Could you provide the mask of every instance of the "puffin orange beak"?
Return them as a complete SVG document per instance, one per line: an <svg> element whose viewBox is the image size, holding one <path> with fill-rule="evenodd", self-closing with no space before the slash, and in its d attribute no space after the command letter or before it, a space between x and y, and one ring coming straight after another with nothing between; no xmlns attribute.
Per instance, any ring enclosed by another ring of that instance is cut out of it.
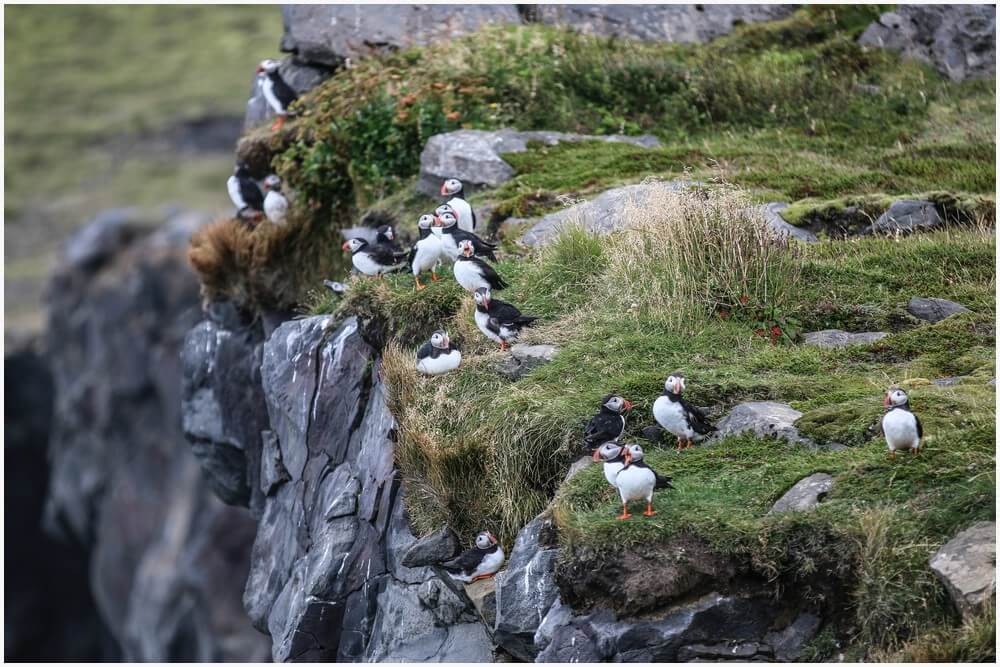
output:
<svg viewBox="0 0 1000 667"><path fill-rule="evenodd" d="M445 347L449 347L450 343L450 338L446 335L444 338L444 345Z"/></svg>
<svg viewBox="0 0 1000 667"><path fill-rule="evenodd" d="M498 542L497 538L491 534L489 537L490 540L492 544L497 544Z"/></svg>
<svg viewBox="0 0 1000 667"><path fill-rule="evenodd" d="M626 449L625 452L624 456L625 464L626 466L630 465L631 461L632 461L632 457L631 453L629 449Z"/></svg>
<svg viewBox="0 0 1000 667"><path fill-rule="evenodd" d="M463 254L467 257L471 256L473 251L471 247L466 246L463 250Z"/></svg>
<svg viewBox="0 0 1000 667"><path fill-rule="evenodd" d="M633 405L633 403L632 402L628 400L624 400L624 410L628 411L632 409Z"/></svg>
<svg viewBox="0 0 1000 667"><path fill-rule="evenodd" d="M592 457L594 462L598 462L600 459L600 450L598 449L596 450L595 450Z"/></svg>
<svg viewBox="0 0 1000 667"><path fill-rule="evenodd" d="M263 69L259 64L256 68L256 73L259 74L263 72L264 71Z"/></svg>
<svg viewBox="0 0 1000 667"><path fill-rule="evenodd" d="M349 249L349 241L345 241L342 245L342 250L344 251L348 251Z"/></svg>
<svg viewBox="0 0 1000 667"><path fill-rule="evenodd" d="M889 394L887 393L884 398L883 403L884 407L889 407L891 404L891 400Z"/></svg>
<svg viewBox="0 0 1000 667"><path fill-rule="evenodd" d="M438 227L440 227L444 225L441 221L440 217L434 215L434 219L433 226Z"/></svg>
<svg viewBox="0 0 1000 667"><path fill-rule="evenodd" d="M440 193L442 196L446 196L449 194L446 190L446 185L444 184L443 183L440 189Z"/></svg>

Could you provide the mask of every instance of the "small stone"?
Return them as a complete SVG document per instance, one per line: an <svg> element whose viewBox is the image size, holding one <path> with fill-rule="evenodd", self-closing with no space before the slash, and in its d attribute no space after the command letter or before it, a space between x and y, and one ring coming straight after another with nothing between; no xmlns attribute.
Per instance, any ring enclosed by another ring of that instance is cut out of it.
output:
<svg viewBox="0 0 1000 667"><path fill-rule="evenodd" d="M853 333L835 329L803 333L804 344L827 349L834 349L857 345L871 344L888 336L887 332L861 332Z"/></svg>
<svg viewBox="0 0 1000 667"><path fill-rule="evenodd" d="M550 362L559 353L559 348L553 345L541 344L537 345L515 344L510 349L511 356L506 358L496 369L499 373L513 380L519 379L534 369Z"/></svg>
<svg viewBox="0 0 1000 667"><path fill-rule="evenodd" d="M996 522L979 522L960 532L936 552L929 560L930 568L945 586L963 617L968 618L984 610L995 593L996 583Z"/></svg>
<svg viewBox="0 0 1000 667"><path fill-rule="evenodd" d="M943 299L924 297L912 297L907 306L907 311L912 315L917 318L931 323L935 323L957 313L962 313L971 312L968 308L955 302Z"/></svg>
<svg viewBox="0 0 1000 667"><path fill-rule="evenodd" d="M935 228L941 225L942 221L933 203L928 201L908 200L898 200L863 233L868 234L884 234L907 233Z"/></svg>
<svg viewBox="0 0 1000 667"><path fill-rule="evenodd" d="M718 422L716 434L710 438L711 442L728 436L750 431L761 437L774 437L784 439L792 443L810 446L816 445L809 439L800 435L794 424L803 414L787 404L768 401L752 401L736 405L730 412Z"/></svg>
<svg viewBox="0 0 1000 667"><path fill-rule="evenodd" d="M445 561L457 555L459 551L459 544L454 532L446 525L436 531L417 540L405 553L401 562L403 566L412 568L437 564Z"/></svg>
<svg viewBox="0 0 1000 667"><path fill-rule="evenodd" d="M818 237L813 233L807 230L788 223L779 213L789 205L787 203L771 202L761 207L765 218L771 229L780 234L808 243L814 243L818 242Z"/></svg>
<svg viewBox="0 0 1000 667"><path fill-rule="evenodd" d="M593 462L592 456L582 456L573 463L568 470L561 484L566 484L571 479Z"/></svg>
<svg viewBox="0 0 1000 667"><path fill-rule="evenodd" d="M963 378L959 376L949 377L936 379L932 380L932 384L939 386L952 386L960 383Z"/></svg>
<svg viewBox="0 0 1000 667"><path fill-rule="evenodd" d="M658 443L662 441L664 437L665 431L662 427L656 426L646 426L641 430L642 437L654 443Z"/></svg>
<svg viewBox="0 0 1000 667"><path fill-rule="evenodd" d="M833 486L834 480L831 475L824 473L816 473L799 481L776 502L768 514L776 514L786 512L799 512L811 510L817 506L823 499Z"/></svg>

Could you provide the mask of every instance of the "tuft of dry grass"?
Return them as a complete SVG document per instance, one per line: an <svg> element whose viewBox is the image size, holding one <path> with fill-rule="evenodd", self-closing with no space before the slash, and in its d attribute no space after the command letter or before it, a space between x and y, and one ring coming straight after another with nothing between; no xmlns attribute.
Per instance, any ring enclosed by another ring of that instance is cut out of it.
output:
<svg viewBox="0 0 1000 667"><path fill-rule="evenodd" d="M881 650L874 651L871 657L877 662L911 662L915 663L942 662L996 662L996 609L992 601L983 610L982 614L968 620L956 627L942 627L921 633L896 652Z"/></svg>

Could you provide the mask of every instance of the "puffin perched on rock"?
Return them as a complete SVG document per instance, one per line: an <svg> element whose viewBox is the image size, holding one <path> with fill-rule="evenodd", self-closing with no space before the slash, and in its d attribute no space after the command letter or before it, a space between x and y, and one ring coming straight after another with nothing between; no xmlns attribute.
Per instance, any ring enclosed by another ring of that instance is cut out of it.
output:
<svg viewBox="0 0 1000 667"><path fill-rule="evenodd" d="M341 249L352 252L352 263L355 269L366 275L380 277L384 274L398 270L405 266L405 253L397 253L385 246L378 244L370 244L363 239L353 238L344 242Z"/></svg>
<svg viewBox="0 0 1000 667"><path fill-rule="evenodd" d="M458 244L460 253L455 262L453 272L455 279L465 290L473 292L482 287L489 288L493 290L501 290L508 286L507 284L491 266L482 260L474 256L474 247L472 241L463 238Z"/></svg>
<svg viewBox="0 0 1000 667"><path fill-rule="evenodd" d="M264 195L244 163L239 163L235 166L233 175L227 180L227 190L232 201L237 210L237 218L246 221L256 220L260 218L264 209Z"/></svg>
<svg viewBox="0 0 1000 667"><path fill-rule="evenodd" d="M684 400L681 395L685 387L685 377L680 373L675 373L666 378L664 394L657 398L653 405L653 415L656 420L664 429L677 437L677 450L693 447L693 439L697 436L704 436L716 430L708 421L700 409Z"/></svg>
<svg viewBox="0 0 1000 667"><path fill-rule="evenodd" d="M256 70L264 97L271 109L278 115L270 130L275 131L281 129L288 115L288 109L293 102L298 99L297 93L284 80L279 72L280 62L272 59L266 59L260 62Z"/></svg>
<svg viewBox="0 0 1000 667"><path fill-rule="evenodd" d="M644 462L644 453L641 446L637 444L629 444L624 449L624 465L615 478L615 485L619 492L623 505L623 513L618 518L622 520L632 517L627 508L630 501L645 499L646 503L645 516L652 516L656 513L652 510L652 498L655 489L672 488L671 478L662 476L657 473Z"/></svg>
<svg viewBox="0 0 1000 667"><path fill-rule="evenodd" d="M459 179L451 178L444 181L441 187L440 192L442 196L451 198L445 203L455 212L459 228L469 232L475 232L477 224L475 213L471 206L464 198L464 185Z"/></svg>
<svg viewBox="0 0 1000 667"><path fill-rule="evenodd" d="M601 399L601 404L598 413L589 420L584 432L584 444L591 449L598 447L601 443L616 442L625 429L625 420L624 413L632 408L632 403L618 395L610 394Z"/></svg>
<svg viewBox="0 0 1000 667"><path fill-rule="evenodd" d="M453 261L457 259L460 254L458 243L465 239L473 243L474 255L487 257L494 262L498 261L495 254L496 245L485 241L475 234L458 228L457 219L453 213L446 211L437 217L437 226L434 231L441 236L444 253Z"/></svg>
<svg viewBox="0 0 1000 667"><path fill-rule="evenodd" d="M491 577L497 572L504 563L505 555L496 538L489 531L483 531L477 535L474 546L453 559L442 563L441 567L450 573L453 579L467 583L471 583L480 579Z"/></svg>
<svg viewBox="0 0 1000 667"><path fill-rule="evenodd" d="M420 290L427 286L420 283L420 273L431 270L431 279L436 282L439 278L436 274L436 268L441 262L444 256L441 239L431 231L436 216L425 214L418 221L418 239L410 251L408 262L415 279L415 289Z"/></svg>
<svg viewBox="0 0 1000 667"><path fill-rule="evenodd" d="M922 442L923 432L920 420L910 409L908 394L903 389L896 387L890 387L886 393L883 403L887 411L882 419L881 426L885 436L890 457L895 458L896 449L909 449L911 453L915 455L919 453Z"/></svg>
<svg viewBox="0 0 1000 667"><path fill-rule="evenodd" d="M447 332L443 330L437 330L431 337L418 351L416 357L416 367L419 372L428 375L439 375L454 370L460 366L462 356L458 346L451 345Z"/></svg>
<svg viewBox="0 0 1000 667"><path fill-rule="evenodd" d="M265 195L263 205L265 215L270 222L280 225L284 224L286 217L289 205L287 200L281 191L281 180L276 174L271 174L264 179L264 187Z"/></svg>
<svg viewBox="0 0 1000 667"><path fill-rule="evenodd" d="M617 488L616 483L617 476L625 464L625 447L614 442L606 442L598 448L594 450L593 457L595 462L599 461L603 462L603 472L606 479L610 485Z"/></svg>
<svg viewBox="0 0 1000 667"><path fill-rule="evenodd" d="M482 287L475 290L474 297L476 303L475 320L477 326L488 339L500 343L502 350L507 350L510 342L516 339L523 327L531 325L538 317L523 315L514 305L498 300L491 299L490 288Z"/></svg>

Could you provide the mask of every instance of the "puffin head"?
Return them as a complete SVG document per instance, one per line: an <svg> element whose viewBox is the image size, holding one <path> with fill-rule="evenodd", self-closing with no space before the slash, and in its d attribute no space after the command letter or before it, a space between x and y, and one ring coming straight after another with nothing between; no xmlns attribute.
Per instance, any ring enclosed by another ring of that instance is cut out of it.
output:
<svg viewBox="0 0 1000 667"><path fill-rule="evenodd" d="M342 250L349 251L353 254L360 250L368 243L362 239L357 238L353 238L349 239L342 244Z"/></svg>
<svg viewBox="0 0 1000 667"><path fill-rule="evenodd" d="M389 241L394 241L394 231L392 225L381 225L376 230L376 234L383 237Z"/></svg>
<svg viewBox="0 0 1000 667"><path fill-rule="evenodd" d="M610 461L619 456L622 453L623 447L613 442L606 442L593 452L593 461Z"/></svg>
<svg viewBox="0 0 1000 667"><path fill-rule="evenodd" d="M446 229L455 226L457 223L457 217L451 212L446 211L438 216L440 226Z"/></svg>
<svg viewBox="0 0 1000 667"><path fill-rule="evenodd" d="M473 244L471 240L466 239L461 241L458 245L459 251L466 257L472 257L474 252Z"/></svg>
<svg viewBox="0 0 1000 667"><path fill-rule="evenodd" d="M907 403L908 403L908 395L904 390L898 387L890 387L886 392L883 403L886 408L898 407Z"/></svg>
<svg viewBox="0 0 1000 667"><path fill-rule="evenodd" d="M490 301L491 295L490 291L488 287L481 287L476 289L473 295L476 305L488 309Z"/></svg>
<svg viewBox="0 0 1000 667"><path fill-rule="evenodd" d="M614 413L619 414L632 408L632 403L620 396L616 395L607 395L602 401L602 407L607 409Z"/></svg>
<svg viewBox="0 0 1000 667"><path fill-rule="evenodd" d="M421 215L418 221L418 228L422 230L426 229L430 229L435 223L435 216L430 214Z"/></svg>
<svg viewBox="0 0 1000 667"><path fill-rule="evenodd" d="M460 180L453 178L445 180L441 187L440 192L442 196L453 196L462 192L463 186L462 182Z"/></svg>
<svg viewBox="0 0 1000 667"><path fill-rule="evenodd" d="M256 74L266 73L268 74L276 72L279 68L280 62L273 59L263 59L258 65L256 69Z"/></svg>
<svg viewBox="0 0 1000 667"><path fill-rule="evenodd" d="M440 349L448 349L450 343L450 339L446 331L442 330L438 330L432 334L430 341L433 347Z"/></svg>
<svg viewBox="0 0 1000 667"><path fill-rule="evenodd" d="M497 538L488 531L482 531L477 536L475 541L476 547L482 550L486 550L491 548L497 544L498 542Z"/></svg>
<svg viewBox="0 0 1000 667"><path fill-rule="evenodd" d="M249 170L247 166L244 162L237 162L234 167L234 175L241 177L249 177L250 175Z"/></svg>
<svg viewBox="0 0 1000 667"><path fill-rule="evenodd" d="M445 213L450 213L454 214L454 209L450 205L446 204L442 204L435 209L435 215L440 216Z"/></svg>
<svg viewBox="0 0 1000 667"><path fill-rule="evenodd" d="M636 461L641 461L644 457L644 453L642 447L637 444L631 444L626 446L624 455L625 461L625 465L627 466Z"/></svg>
<svg viewBox="0 0 1000 667"><path fill-rule="evenodd" d="M263 182L265 192L266 191L271 190L275 191L280 192L281 180L278 176L274 174L269 174Z"/></svg>
<svg viewBox="0 0 1000 667"><path fill-rule="evenodd" d="M674 373L667 378L664 385L666 393L671 394L679 395L684 391L685 385L685 379L682 373Z"/></svg>

